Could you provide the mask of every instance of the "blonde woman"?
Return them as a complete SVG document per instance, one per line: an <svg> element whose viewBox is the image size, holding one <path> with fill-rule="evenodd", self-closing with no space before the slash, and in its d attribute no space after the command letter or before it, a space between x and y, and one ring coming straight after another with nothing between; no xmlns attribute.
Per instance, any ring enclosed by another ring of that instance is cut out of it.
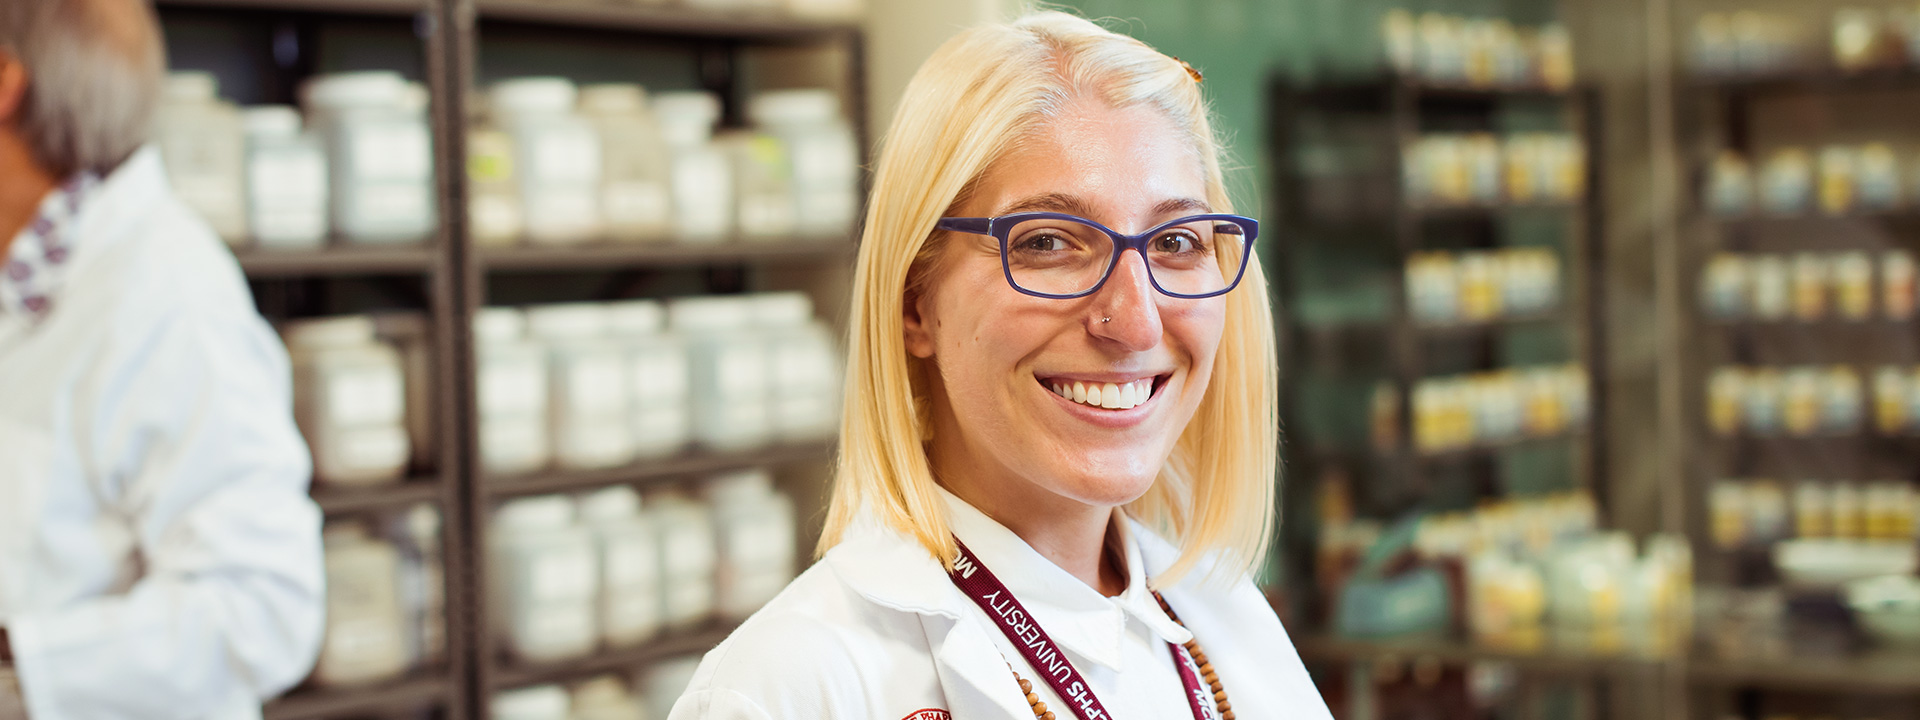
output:
<svg viewBox="0 0 1920 720"><path fill-rule="evenodd" d="M821 561L705 658L672 718L1080 719L1328 718L1280 622L1247 575L1262 558L1273 523L1277 379L1266 287L1251 253L1259 225L1230 213L1197 72L1143 44L1067 14L1039 13L1009 24L971 29L940 48L910 83L881 156L855 280L845 425Z"/></svg>

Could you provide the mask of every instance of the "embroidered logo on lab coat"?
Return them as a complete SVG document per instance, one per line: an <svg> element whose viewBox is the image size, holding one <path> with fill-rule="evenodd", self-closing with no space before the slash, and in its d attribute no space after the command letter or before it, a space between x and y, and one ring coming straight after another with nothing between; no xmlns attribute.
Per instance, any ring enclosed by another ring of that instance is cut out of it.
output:
<svg viewBox="0 0 1920 720"><path fill-rule="evenodd" d="M935 709L921 709L910 714L901 720L951 720L951 716L949 712L945 710Z"/></svg>

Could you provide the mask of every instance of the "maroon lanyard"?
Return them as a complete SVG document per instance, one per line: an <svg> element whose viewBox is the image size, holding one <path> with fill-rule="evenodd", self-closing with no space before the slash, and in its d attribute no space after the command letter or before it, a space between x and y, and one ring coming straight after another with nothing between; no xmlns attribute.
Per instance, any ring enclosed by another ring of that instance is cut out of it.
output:
<svg viewBox="0 0 1920 720"><path fill-rule="evenodd" d="M989 616L1030 665L1081 720L1110 720L1111 716L1093 694L1091 686L1071 664L1063 652L997 577L956 537L959 555L950 574L952 581ZM1196 720L1214 720L1214 713L1206 701L1212 697L1202 686L1196 673L1177 645L1168 643Z"/></svg>

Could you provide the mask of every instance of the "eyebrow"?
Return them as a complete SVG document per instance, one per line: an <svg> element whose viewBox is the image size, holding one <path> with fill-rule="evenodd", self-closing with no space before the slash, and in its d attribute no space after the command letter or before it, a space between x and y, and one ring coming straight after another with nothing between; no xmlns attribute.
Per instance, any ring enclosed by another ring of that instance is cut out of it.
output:
<svg viewBox="0 0 1920 720"><path fill-rule="evenodd" d="M1044 193L1025 198L1008 205L996 214L1005 215L1026 212L1056 212L1088 217L1094 215L1091 204L1076 196L1059 193ZM1184 212L1206 213L1211 211L1211 206L1202 200L1191 198L1172 198L1158 203L1152 210L1152 216L1161 217Z"/></svg>

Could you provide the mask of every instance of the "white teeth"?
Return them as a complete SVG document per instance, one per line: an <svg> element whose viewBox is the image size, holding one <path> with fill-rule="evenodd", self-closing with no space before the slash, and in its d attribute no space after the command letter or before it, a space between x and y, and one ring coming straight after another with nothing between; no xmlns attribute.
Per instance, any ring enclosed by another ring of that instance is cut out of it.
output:
<svg viewBox="0 0 1920 720"><path fill-rule="evenodd" d="M1152 382L1152 378L1121 384L1111 383L1059 382L1051 384L1051 389L1060 396L1078 403L1107 409L1124 410L1139 406L1152 398Z"/></svg>

